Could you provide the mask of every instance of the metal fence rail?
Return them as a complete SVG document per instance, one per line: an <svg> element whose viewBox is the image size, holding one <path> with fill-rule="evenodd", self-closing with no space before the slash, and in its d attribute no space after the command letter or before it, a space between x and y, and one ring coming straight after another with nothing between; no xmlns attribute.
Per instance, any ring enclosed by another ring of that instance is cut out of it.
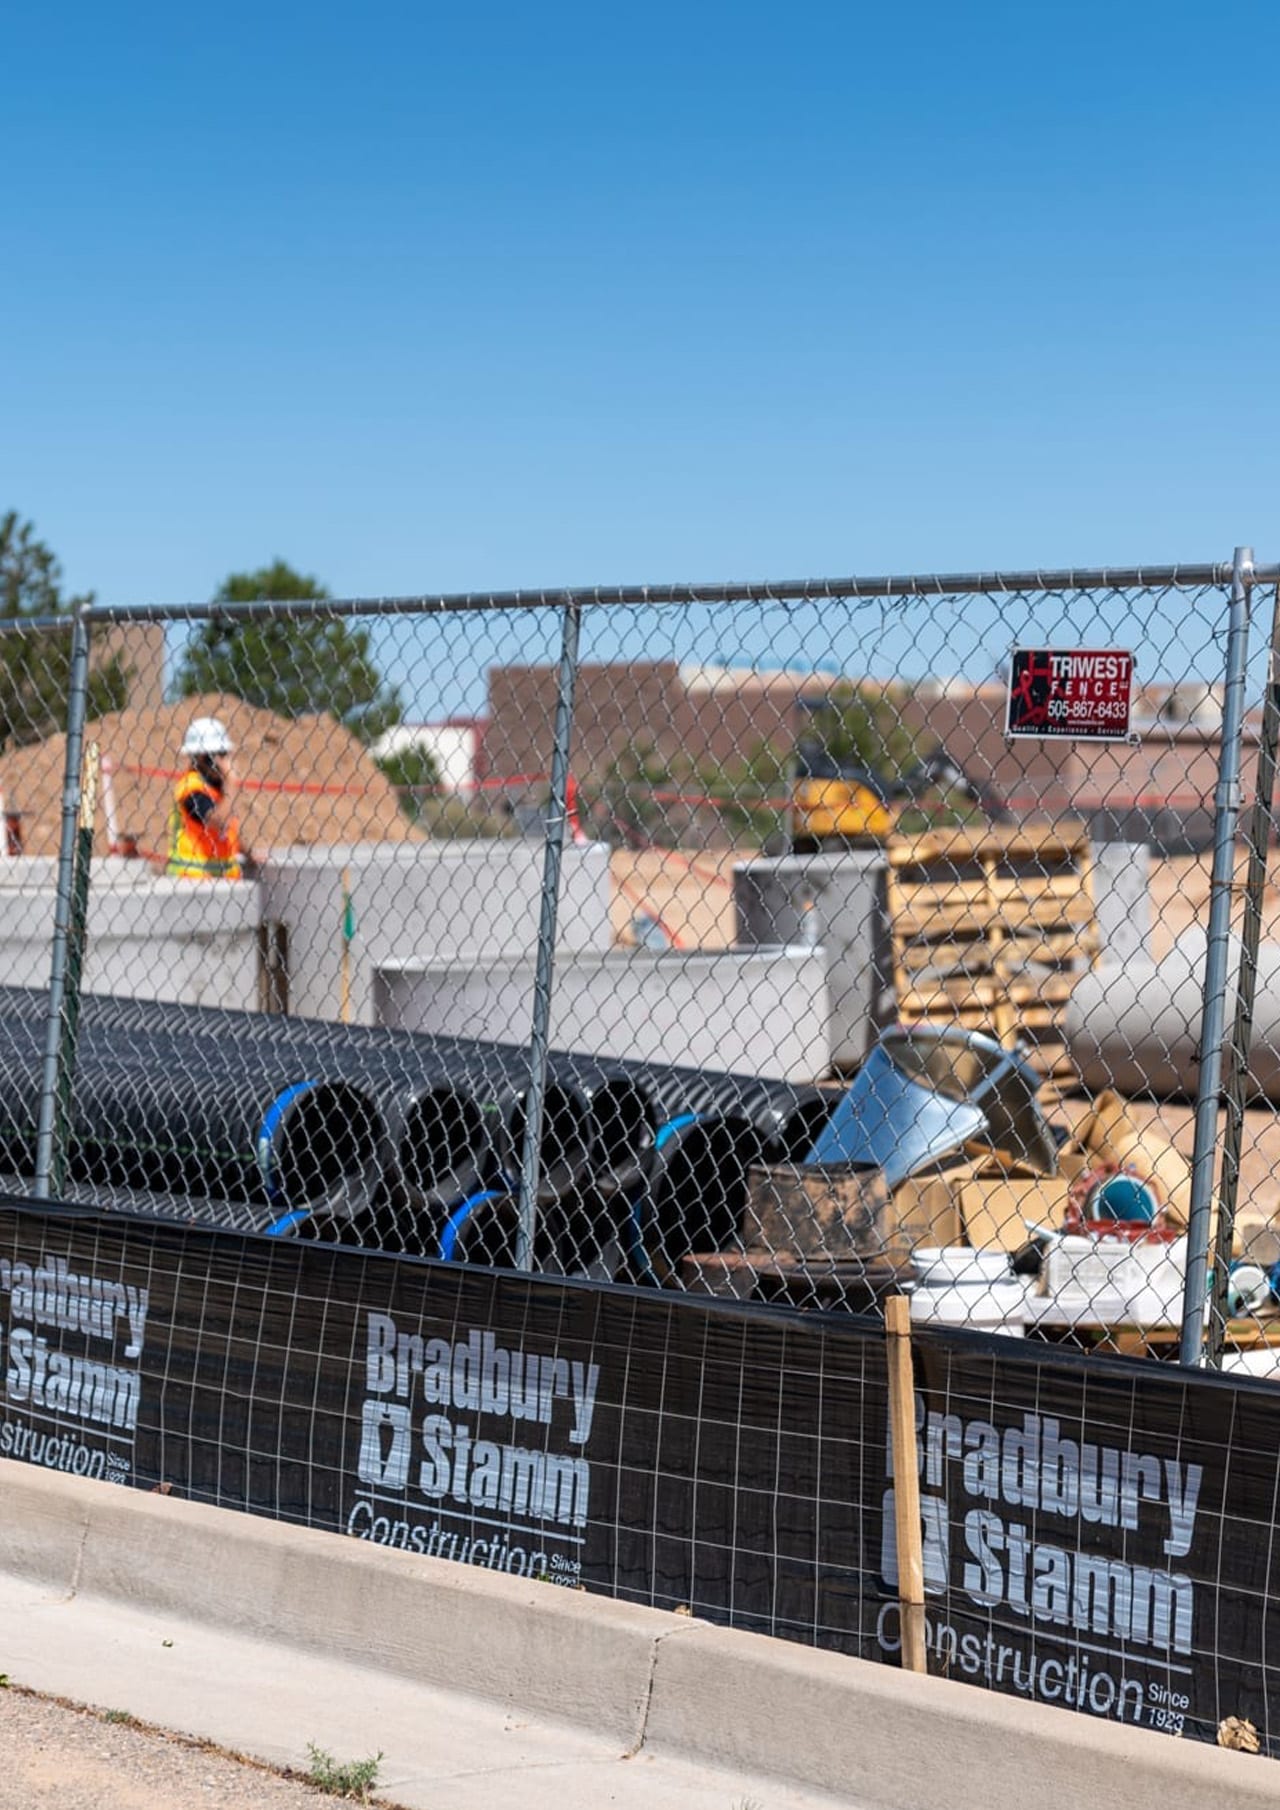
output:
<svg viewBox="0 0 1280 1810"><path fill-rule="evenodd" d="M0 743L0 789L22 828L0 871L13 984L0 997L0 1165L15 1185L151 1215L810 1306L871 1307L906 1284L918 1318L1196 1361L1208 1316L1210 1360L1265 1372L1280 1276L1270 1194L1280 1157L1280 943L1265 889L1275 751L1261 706L1276 696L1249 645L1250 600L1280 575L1241 549L1232 561L1189 566L583 589L332 601L106 606L0 637L0 673L42 646L71 676L61 730L31 710ZM1010 656L1014 648L1128 652L1136 670L1132 734L1113 741L1005 734ZM72 907L89 885L76 818L89 744L102 764L86 924ZM219 784L185 746L211 720L232 746ZM124 706L98 682L108 668L128 692ZM1251 859L1236 851L1245 806Z"/></svg>

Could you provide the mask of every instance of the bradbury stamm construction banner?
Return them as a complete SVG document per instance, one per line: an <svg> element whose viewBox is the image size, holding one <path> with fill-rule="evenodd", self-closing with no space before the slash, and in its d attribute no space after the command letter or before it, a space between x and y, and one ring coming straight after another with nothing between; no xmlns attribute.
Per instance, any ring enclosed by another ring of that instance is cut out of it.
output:
<svg viewBox="0 0 1280 1810"><path fill-rule="evenodd" d="M883 1334L878 1322L476 1269L12 1201L0 1205L0 1456L302 1523L380 1545L600 1592L894 1664L900 1646ZM1280 1686L1280 1588L1275 1533L1280 1484L1280 1389L1153 1364L1084 1358L1021 1342L931 1331L913 1340L930 1671L1172 1735L1211 1739L1226 1715L1252 1720L1268 1753L1280 1744L1269 1704Z"/></svg>
<svg viewBox="0 0 1280 1810"><path fill-rule="evenodd" d="M920 1342L917 1417L930 1670L1174 1734L1213 1735L1221 1715L1267 1716L1260 1664L1267 1633L1267 1544L1276 1479L1274 1437L1280 1394L1243 1389L1174 1368L1028 1353L1013 1362L997 1343L951 1338ZM893 1542L893 1458L886 1453L883 1574L896 1582ZM877 1617L877 1644L887 1656L899 1650L897 1605L887 1604Z"/></svg>

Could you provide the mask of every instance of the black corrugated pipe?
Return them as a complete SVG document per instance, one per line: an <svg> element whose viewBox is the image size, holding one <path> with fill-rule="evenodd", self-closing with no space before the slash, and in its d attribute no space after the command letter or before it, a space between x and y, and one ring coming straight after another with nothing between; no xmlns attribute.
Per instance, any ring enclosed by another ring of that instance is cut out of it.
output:
<svg viewBox="0 0 1280 1810"><path fill-rule="evenodd" d="M393 1211L403 1207L415 1214L430 1213L458 1201L489 1184L500 1172L500 1152L490 1122L476 1094L447 1079L416 1084L407 1082L390 1096L389 1129L395 1156L389 1179L390 1204Z"/></svg>
<svg viewBox="0 0 1280 1810"><path fill-rule="evenodd" d="M5 1169L29 1183L34 1178L43 1052L43 1027L37 1019L6 1017L0 1020L0 1159Z"/></svg>
<svg viewBox="0 0 1280 1810"><path fill-rule="evenodd" d="M744 1199L745 1168L753 1163L798 1160L809 1148L839 1097L815 1087L687 1067L559 1054L551 1059L541 1193L545 1203L565 1199L559 1254L568 1266L589 1265L619 1237L636 1269L653 1272L653 1241L679 1256L738 1236L737 1210L724 1204ZM337 1073L377 1092L392 1123L397 1156L390 1165L385 1234L411 1249L438 1249L456 1210L515 1175L521 1138L528 1055L522 1046L259 1014L86 995L83 1022L111 1025L128 1039L168 1032L253 1050L287 1048L303 1053L316 1072ZM44 1009L42 992L7 989L0 992L0 1017L15 999L23 1019ZM732 1132L734 1149L724 1155L724 1181L711 1179L712 1157ZM693 1133L686 1122L696 1115L725 1121L718 1131ZM477 1121L466 1100L479 1107L487 1132L477 1148L469 1148ZM705 1183L707 1205L699 1226L694 1177ZM468 1212L453 1240L477 1238ZM645 1238L635 1233L637 1199L651 1231ZM408 1094L411 1086L425 1087L419 1111ZM688 1236L673 1229L689 1218Z"/></svg>
<svg viewBox="0 0 1280 1810"><path fill-rule="evenodd" d="M329 1056L368 1078L374 1060L398 1071L394 1056L450 1063L448 1074L456 1078L458 1062L467 1074L506 1078L526 1070L528 1055L524 1046L311 1019L136 1000L118 996L89 994L84 997L83 1014L88 1023L103 1022L124 1029L174 1031L304 1047L317 1064ZM596 1074L632 1077L657 1102L657 1123L679 1112L717 1107L745 1117L762 1133L765 1160L791 1160L805 1153L841 1095L808 1085L677 1065L552 1052L552 1071L585 1077ZM43 1010L44 996L39 990L0 989L0 1017L13 997L19 999L24 1013Z"/></svg>
<svg viewBox="0 0 1280 1810"><path fill-rule="evenodd" d="M759 1135L760 1149L755 1160L770 1163L799 1159L809 1148L842 1097L841 1092L829 1092L812 1085L727 1073L681 1071L675 1087L686 1074L699 1085L689 1095L691 1101L705 1099L707 1108L747 1121Z"/></svg>
<svg viewBox="0 0 1280 1810"><path fill-rule="evenodd" d="M629 1205L621 1193L604 1198L590 1189L549 1202L540 1216L535 1250L536 1266L545 1273L607 1281L629 1278L629 1268L618 1218L618 1205ZM519 1231L519 1195L504 1185L479 1190L456 1205L438 1224L435 1236L422 1253L437 1259L515 1268Z"/></svg>
<svg viewBox="0 0 1280 1810"><path fill-rule="evenodd" d="M99 1212L119 1212L181 1226L198 1226L213 1230L263 1234L281 1238L311 1238L331 1242L351 1242L345 1223L316 1219L309 1213L294 1213L267 1217L259 1203L164 1193L97 1182L77 1181L74 1177L68 1181L65 1200L72 1205Z"/></svg>
<svg viewBox="0 0 1280 1810"><path fill-rule="evenodd" d="M380 1176L380 1118L367 1094L347 1082L311 1076L297 1055L201 1043L193 1061L191 1045L148 1032L146 1055L96 1026L81 1032L71 1119L71 1172L76 1181L254 1204L258 1231L298 1213L325 1230L368 1216ZM0 1137L9 1131L7 1159L21 1174L27 1167L22 1128L34 1117L39 1097L41 1028L37 1022L10 1020L0 1055Z"/></svg>
<svg viewBox="0 0 1280 1810"><path fill-rule="evenodd" d="M517 1047L458 1040L420 1038L383 1029L100 995L85 995L82 1022L137 1055L154 1048L157 1037L172 1039L179 1068L198 1074L201 1053L215 1036L219 1047L244 1052L249 1059L289 1050L316 1070L352 1082L377 1098L394 1150L378 1215L427 1212L434 1222L419 1231L399 1225L408 1249L435 1235L437 1215L489 1181L518 1170L528 1078L526 1053ZM572 1063L549 1085L545 1101L540 1197L547 1202L582 1184L592 1161L591 1092L601 1086L600 1064L584 1064L583 1074L594 1077L591 1089L576 1083ZM636 1137L643 1143L643 1126L623 1078L601 1096L615 1124L636 1125ZM45 997L34 990L5 989L0 994L0 1018L16 1008L24 1021L40 1016ZM621 1163L618 1135L595 1135Z"/></svg>
<svg viewBox="0 0 1280 1810"><path fill-rule="evenodd" d="M421 1087L400 1121L396 1149L378 1219L380 1244L412 1254L435 1254L455 1210L476 1195L502 1196L518 1171L524 1120L525 1086L508 1078L488 1082L482 1077L457 1072L455 1080ZM545 1093L539 1199L547 1206L581 1184L588 1160L587 1107L578 1092L550 1082ZM465 1235L471 1240L477 1235L472 1226Z"/></svg>
<svg viewBox="0 0 1280 1810"><path fill-rule="evenodd" d="M99 1012L141 1025L162 1024L175 1009L191 1032L208 1031L215 1020L220 1037L303 1049L312 1063L379 1091L424 1078L447 1082L476 1099L486 1120L486 1146L476 1152L476 1167L482 1180L493 1170L514 1175L518 1170L524 1132L524 1102L529 1080L527 1051L520 1046L401 1033L381 1027L343 1025L332 1021L154 1005L141 1012L135 1002L99 995L86 1005L91 1021ZM581 1183L591 1163L590 1099L571 1074L555 1072L544 1103L540 1199L551 1200ZM419 1166L427 1147L421 1143L405 1155ZM429 1191L447 1199L447 1175Z"/></svg>
<svg viewBox="0 0 1280 1810"><path fill-rule="evenodd" d="M650 1163L659 1120L654 1091L644 1076L622 1064L595 1058L553 1052L547 1069L553 1080L570 1082L588 1103L590 1144L589 1169L592 1186L604 1196L633 1188L644 1177Z"/></svg>
<svg viewBox="0 0 1280 1810"><path fill-rule="evenodd" d="M691 1254L741 1246L741 1230L747 1195L747 1173L759 1135L746 1121L737 1117L689 1113L675 1117L659 1130L651 1171L632 1197L624 1229L628 1273L635 1281L664 1286L678 1284L680 1259Z"/></svg>
<svg viewBox="0 0 1280 1810"><path fill-rule="evenodd" d="M181 1060L188 1052L153 1038L146 1056L123 1056L103 1049L97 1036L83 1040L78 1064L72 1114L73 1172L79 1177L162 1192L252 1203L263 1211L259 1230L301 1229L306 1221L315 1232L367 1220L381 1179L384 1136L379 1115L369 1095L346 1080L315 1076L295 1059L282 1060L267 1052L201 1050L201 1067L194 1073Z"/></svg>
<svg viewBox="0 0 1280 1810"><path fill-rule="evenodd" d="M436 1238L425 1254L438 1259L514 1269L520 1225L518 1194L504 1186L480 1190L459 1203L438 1226ZM555 1273L560 1270L557 1242L559 1208L554 1202L540 1218L534 1254L536 1267Z"/></svg>

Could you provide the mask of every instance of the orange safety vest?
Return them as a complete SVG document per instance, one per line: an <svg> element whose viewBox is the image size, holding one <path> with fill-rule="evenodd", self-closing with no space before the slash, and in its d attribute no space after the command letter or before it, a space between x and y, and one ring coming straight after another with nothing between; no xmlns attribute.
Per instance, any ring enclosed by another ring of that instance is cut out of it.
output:
<svg viewBox="0 0 1280 1810"><path fill-rule="evenodd" d="M185 773L176 788L170 818L169 846L165 872L168 876L201 879L219 878L237 880L242 878L238 826L233 820L224 833L196 821L182 808L185 800L199 791L214 796L208 781L194 768Z"/></svg>

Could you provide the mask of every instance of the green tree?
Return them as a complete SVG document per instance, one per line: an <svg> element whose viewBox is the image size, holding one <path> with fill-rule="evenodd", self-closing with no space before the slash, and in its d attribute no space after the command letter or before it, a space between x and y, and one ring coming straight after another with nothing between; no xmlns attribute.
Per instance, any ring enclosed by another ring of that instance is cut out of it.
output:
<svg viewBox="0 0 1280 1810"><path fill-rule="evenodd" d="M904 698L899 688L863 689L846 680L835 684L821 703L809 709L809 721L797 745L803 751L808 743L835 763L857 765L891 789L919 759L921 751L916 739L903 720Z"/></svg>
<svg viewBox="0 0 1280 1810"><path fill-rule="evenodd" d="M582 800L594 815L603 817L602 834L606 840L632 846L673 846L678 840L667 803L653 798L654 791L679 791L681 779L688 777L689 764L678 759L671 763L650 742L628 746L607 768L597 791Z"/></svg>
<svg viewBox="0 0 1280 1810"><path fill-rule="evenodd" d="M762 845L777 839L785 814L785 799L788 783L788 758L766 742L759 742L753 751L721 766L701 769L699 780L708 797L716 800L725 829L734 841Z"/></svg>
<svg viewBox="0 0 1280 1810"><path fill-rule="evenodd" d="M416 823L422 818L426 802L437 794L441 777L437 761L429 749L416 745L410 745L384 757L377 764L392 786L396 788L402 809L410 821Z"/></svg>
<svg viewBox="0 0 1280 1810"><path fill-rule="evenodd" d="M370 632L341 617L282 618L211 618L202 625L184 651L177 679L179 696L221 691L288 718L317 713L332 715L367 744L402 719L403 710L397 689L385 683L370 656ZM301 574L279 559L257 571L231 574L216 593L215 602L325 600L329 592L312 577Z"/></svg>
<svg viewBox="0 0 1280 1810"><path fill-rule="evenodd" d="M69 618L77 609L92 602L92 594L63 598L61 566L49 548L37 539L32 524L11 511L0 517L0 751L39 741L65 727L71 664L71 628L24 629L23 624L33 618ZM88 714L92 718L120 708L127 702L130 673L117 655L91 666L88 687Z"/></svg>

